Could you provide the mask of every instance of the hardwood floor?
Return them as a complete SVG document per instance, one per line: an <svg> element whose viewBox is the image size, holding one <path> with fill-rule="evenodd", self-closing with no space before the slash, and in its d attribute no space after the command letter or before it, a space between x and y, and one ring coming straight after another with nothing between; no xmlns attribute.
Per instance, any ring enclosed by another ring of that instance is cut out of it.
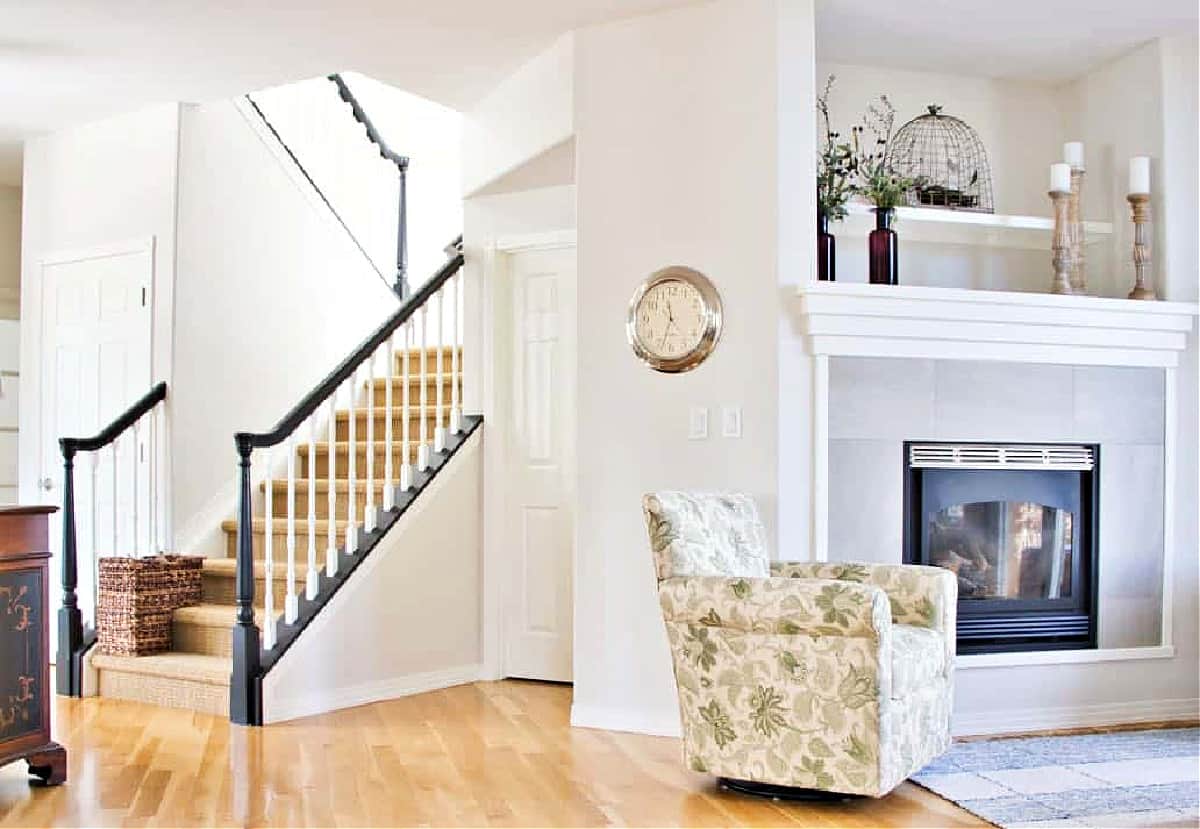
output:
<svg viewBox="0 0 1200 829"><path fill-rule="evenodd" d="M711 778L682 770L676 740L568 727L571 688L541 683L507 681L469 685L256 729L232 726L222 717L111 699L58 699L54 735L69 751L69 783L49 790L28 785L24 762L0 768L0 826L388 826L433 825L573 826L614 825L655 826L775 825L832 827L979 826L986 824L927 791L906 783L885 799L826 804L789 804L744 797L718 790Z"/></svg>

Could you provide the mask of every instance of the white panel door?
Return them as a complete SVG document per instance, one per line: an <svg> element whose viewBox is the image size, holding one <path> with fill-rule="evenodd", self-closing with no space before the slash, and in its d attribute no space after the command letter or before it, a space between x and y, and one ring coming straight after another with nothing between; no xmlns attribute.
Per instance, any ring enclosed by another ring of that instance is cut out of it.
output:
<svg viewBox="0 0 1200 829"><path fill-rule="evenodd" d="M569 490L573 483L574 450L572 432L574 355L575 249L521 251L509 257L513 335L510 396L512 413L507 439L511 485L506 498L507 547L512 563L507 605L505 672L510 676L558 681L572 680L572 572L574 521Z"/></svg>
<svg viewBox="0 0 1200 829"><path fill-rule="evenodd" d="M41 451L39 483L45 503L62 507L63 471L59 437L91 437L150 389L152 244L48 260L42 263L42 372L40 418ZM148 432L142 427L135 442L129 433L112 448L77 455L74 474L79 577L78 596L85 623L91 623L94 592L94 560L97 555L133 555L135 548L135 514L139 516L136 549L148 553ZM52 607L58 607L59 569L57 554L61 545L60 513L52 516Z"/></svg>

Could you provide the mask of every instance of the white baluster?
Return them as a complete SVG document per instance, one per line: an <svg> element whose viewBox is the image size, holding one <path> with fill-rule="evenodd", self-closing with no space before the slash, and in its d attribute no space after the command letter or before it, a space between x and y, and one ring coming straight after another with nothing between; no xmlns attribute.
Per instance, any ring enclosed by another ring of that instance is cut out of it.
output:
<svg viewBox="0 0 1200 829"><path fill-rule="evenodd" d="M461 380L459 342L460 327L459 322L459 306L461 299L460 278L457 274L449 280L448 285L451 297L451 327L450 346L452 350L451 355L451 407L449 419L451 435L456 435L462 432L461 411L461 395L460 386Z"/></svg>
<svg viewBox="0 0 1200 829"><path fill-rule="evenodd" d="M394 450L393 435L393 387L395 375L395 331L389 337L385 345L386 362L385 384L385 436L384 481L382 495L383 509L390 511L395 507L394 474L393 454Z"/></svg>
<svg viewBox="0 0 1200 829"><path fill-rule="evenodd" d="M358 550L356 497L357 469L356 426L357 412L356 388L357 374L357 368L352 374L348 381L350 402L348 425L348 475L347 524L345 532L345 543L347 553L354 553Z"/></svg>
<svg viewBox="0 0 1200 829"><path fill-rule="evenodd" d="M132 545L134 558L140 557L139 532L138 487L140 452L141 448L138 437L138 424L136 420L132 426L132 479L131 483L132 503Z"/></svg>
<svg viewBox="0 0 1200 829"><path fill-rule="evenodd" d="M98 542L98 475L100 463L100 452L91 452L91 488L90 497L91 507L90 511L91 519L91 543L90 548L93 584L93 625L95 626L98 620L95 612L98 605L98 561L99 557Z"/></svg>
<svg viewBox="0 0 1200 829"><path fill-rule="evenodd" d="M269 447L266 451L265 504L264 555L264 576L265 583L264 594L263 647L269 650L274 647L276 630L275 626L273 589L274 577L273 538L273 484L272 477L273 449Z"/></svg>
<svg viewBox="0 0 1200 829"><path fill-rule="evenodd" d="M374 372L375 352L367 358L367 406L366 451L367 481L364 510L364 530L369 533L377 527L377 517L374 496L374 425L375 417L374 394Z"/></svg>
<svg viewBox="0 0 1200 829"><path fill-rule="evenodd" d="M444 322L444 312L443 291L439 290L430 301L437 300L434 315L437 322L437 327L434 341L436 346L435 367L435 407L434 450L440 453L445 450L446 431L443 425L442 413L443 407L443 390L444 380L443 376Z"/></svg>
<svg viewBox="0 0 1200 829"><path fill-rule="evenodd" d="M336 438L337 402L338 392L336 388L331 394L328 401L328 436L327 477L328 486L326 573L330 578L336 575L338 558L336 528L336 463L337 445Z"/></svg>
<svg viewBox="0 0 1200 829"><path fill-rule="evenodd" d="M147 419L148 441L148 497L149 547L151 555L157 555L161 550L158 545L157 528L157 495L156 422L155 418L156 408L150 411Z"/></svg>
<svg viewBox="0 0 1200 829"><path fill-rule="evenodd" d="M120 438L116 437L112 442L111 475L111 504L112 552L113 556L121 555L119 544L118 499L118 474L119 448ZM127 554L121 557L130 557Z"/></svg>
<svg viewBox="0 0 1200 829"><path fill-rule="evenodd" d="M287 453L287 577L285 605L285 622L289 624L294 623L298 615L298 600L295 587L296 579L295 554L296 542L295 513L295 461L296 451L294 432L284 445ZM266 591L271 592L272 587L269 583Z"/></svg>
<svg viewBox="0 0 1200 829"><path fill-rule="evenodd" d="M160 474L165 465L162 456L164 449L168 444L168 435L166 427L166 406L163 402L156 406L153 414L155 422L155 447L156 481L154 509L158 531L156 539L156 550L165 551L170 547L167 506L168 496L159 491L160 487L170 493L169 483L163 484Z"/></svg>
<svg viewBox="0 0 1200 829"><path fill-rule="evenodd" d="M424 472L429 468L430 462L427 427L427 406L428 402L427 383L427 367L429 348L428 325L428 303L420 307L421 327L421 347L418 352L418 356L420 372L419 377L419 429L418 470Z"/></svg>
<svg viewBox="0 0 1200 829"><path fill-rule="evenodd" d="M309 417L308 453L307 457L308 509L308 548L305 597L313 601L319 590L319 574L317 568L316 537L316 455L317 411Z"/></svg>
<svg viewBox="0 0 1200 829"><path fill-rule="evenodd" d="M402 434L401 447L402 455L400 473L400 491L407 492L412 486L412 476L410 422L411 415L410 400L410 352L412 344L412 324L411 320L404 323L403 334L402 368L401 372L402 384L401 423Z"/></svg>

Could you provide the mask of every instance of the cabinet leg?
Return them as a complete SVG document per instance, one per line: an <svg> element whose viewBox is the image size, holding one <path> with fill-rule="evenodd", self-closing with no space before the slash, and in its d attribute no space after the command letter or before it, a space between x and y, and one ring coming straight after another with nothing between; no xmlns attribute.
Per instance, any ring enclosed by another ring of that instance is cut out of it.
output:
<svg viewBox="0 0 1200 829"><path fill-rule="evenodd" d="M67 780L67 757L66 748L56 743L52 742L25 757L31 774L38 778L43 785L50 786L59 785Z"/></svg>

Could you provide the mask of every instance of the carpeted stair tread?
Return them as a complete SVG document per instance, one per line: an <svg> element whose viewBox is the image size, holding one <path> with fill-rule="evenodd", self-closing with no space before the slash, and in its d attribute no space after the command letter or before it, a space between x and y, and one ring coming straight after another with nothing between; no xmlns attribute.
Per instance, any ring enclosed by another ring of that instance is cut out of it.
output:
<svg viewBox="0 0 1200 829"><path fill-rule="evenodd" d="M175 609L173 615L173 622L178 623L209 627L218 627L231 632L236 620L237 608L234 604L204 603ZM254 608L255 622L261 625L263 616L263 608L259 606ZM282 612L282 608L276 607L275 612ZM257 597L261 602L261 597Z"/></svg>
<svg viewBox="0 0 1200 829"><path fill-rule="evenodd" d="M149 656L133 657L97 653L92 659L92 666L101 671L109 671L226 686L230 683L232 660L227 657L181 652L168 652Z"/></svg>
<svg viewBox="0 0 1200 829"><path fill-rule="evenodd" d="M217 577L236 578L237 559L226 557L211 557L205 559L202 565L203 573ZM253 570L255 579L262 580L266 578L265 562L255 561ZM286 568L276 566L272 575L273 580L286 582L287 575ZM304 584L304 573L296 572L295 583ZM233 527L236 531L236 520Z"/></svg>
<svg viewBox="0 0 1200 829"><path fill-rule="evenodd" d="M285 533L287 529L287 518L273 518L272 523L275 534ZM297 517L295 523L297 536L306 535L308 528L308 519ZM226 519L221 525L223 532L237 534L237 519ZM256 533L263 533L266 528L266 519L257 517L252 519L252 530ZM327 532L328 520L320 518L315 520L316 533L318 537ZM343 519L335 520L335 526L338 531L343 531L348 523Z"/></svg>

